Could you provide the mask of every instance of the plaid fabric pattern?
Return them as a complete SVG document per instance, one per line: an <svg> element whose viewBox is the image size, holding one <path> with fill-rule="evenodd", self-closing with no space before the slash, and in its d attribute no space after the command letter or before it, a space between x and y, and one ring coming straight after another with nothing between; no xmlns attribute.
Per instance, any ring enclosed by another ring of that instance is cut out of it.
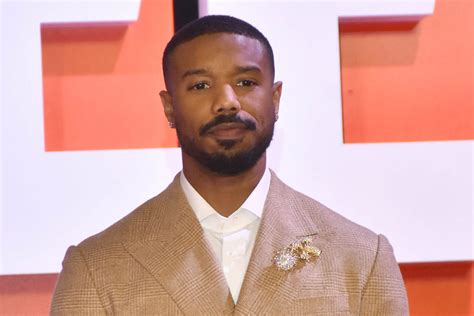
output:
<svg viewBox="0 0 474 316"><path fill-rule="evenodd" d="M261 224L238 301L234 304L220 266L205 238L200 225L186 201L177 176L165 191L146 202L124 218L104 231L68 249L54 295L51 310L52 315L270 315L408 315L407 298L402 278L391 247L387 239L351 222L312 199L288 187L272 173L272 179L265 205ZM314 235L313 244L323 251L318 259L289 272L277 270L272 261L274 253L305 235Z"/></svg>

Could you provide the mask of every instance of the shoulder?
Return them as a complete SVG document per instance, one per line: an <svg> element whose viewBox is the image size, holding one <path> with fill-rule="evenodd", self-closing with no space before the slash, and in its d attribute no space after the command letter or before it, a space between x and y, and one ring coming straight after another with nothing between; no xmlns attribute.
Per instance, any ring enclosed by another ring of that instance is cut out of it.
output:
<svg viewBox="0 0 474 316"><path fill-rule="evenodd" d="M367 282L376 262L384 262L381 273L387 275L395 275L398 279L399 269L393 254L393 248L385 236L377 234L370 230L348 219L312 198L293 189L274 176L272 180L273 190L272 194L276 194L286 208L294 208L293 213L297 220L308 226L318 234L318 246L324 247L324 256L323 265L327 272L336 270L339 276L353 276L361 286Z"/></svg>

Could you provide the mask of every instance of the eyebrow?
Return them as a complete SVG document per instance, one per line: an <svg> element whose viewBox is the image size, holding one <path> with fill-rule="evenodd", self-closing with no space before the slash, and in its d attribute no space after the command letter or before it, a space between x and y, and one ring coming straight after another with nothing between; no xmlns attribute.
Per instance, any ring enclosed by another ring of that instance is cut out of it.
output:
<svg viewBox="0 0 474 316"><path fill-rule="evenodd" d="M251 72L255 71L256 72L260 72L261 74L262 70L257 66L253 65L248 65L250 66L240 66L236 67L237 71L235 72L240 73Z"/></svg>
<svg viewBox="0 0 474 316"><path fill-rule="evenodd" d="M206 74L209 72L205 69L201 68L197 69L191 69L184 72L182 76L183 79L190 76L197 75L201 75Z"/></svg>
<svg viewBox="0 0 474 316"><path fill-rule="evenodd" d="M209 74L209 71L203 68L197 68L195 69L190 69L184 72L182 76L183 79L190 76L197 75L205 75ZM261 73L263 71L257 66L253 65L249 65L247 66L237 66L236 69L236 73L257 72Z"/></svg>

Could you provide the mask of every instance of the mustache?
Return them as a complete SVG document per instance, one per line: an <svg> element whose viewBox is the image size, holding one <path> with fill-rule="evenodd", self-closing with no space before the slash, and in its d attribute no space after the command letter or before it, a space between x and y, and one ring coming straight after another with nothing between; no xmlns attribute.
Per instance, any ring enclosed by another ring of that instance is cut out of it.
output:
<svg viewBox="0 0 474 316"><path fill-rule="evenodd" d="M220 124L225 123L239 123L244 125L246 129L252 130L256 130L256 125L254 121L247 119L243 119L240 117L236 115L219 115L201 127L199 132L201 136L208 132L210 129Z"/></svg>

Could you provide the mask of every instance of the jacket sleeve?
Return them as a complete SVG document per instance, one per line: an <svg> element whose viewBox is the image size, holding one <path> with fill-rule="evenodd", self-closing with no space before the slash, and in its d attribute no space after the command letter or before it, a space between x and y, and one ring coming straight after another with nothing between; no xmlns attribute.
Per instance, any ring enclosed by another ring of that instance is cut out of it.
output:
<svg viewBox="0 0 474 316"><path fill-rule="evenodd" d="M405 288L398 264L394 256L392 247L385 236L379 234L377 251L370 275L362 293L360 315L409 315L408 302Z"/></svg>
<svg viewBox="0 0 474 316"><path fill-rule="evenodd" d="M89 270L79 248L71 246L68 250L63 261L63 268L58 280L53 297L50 314L53 315L107 315L106 311L102 303Z"/></svg>

